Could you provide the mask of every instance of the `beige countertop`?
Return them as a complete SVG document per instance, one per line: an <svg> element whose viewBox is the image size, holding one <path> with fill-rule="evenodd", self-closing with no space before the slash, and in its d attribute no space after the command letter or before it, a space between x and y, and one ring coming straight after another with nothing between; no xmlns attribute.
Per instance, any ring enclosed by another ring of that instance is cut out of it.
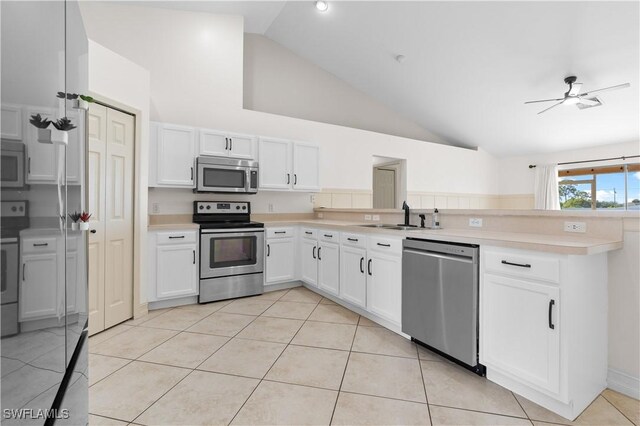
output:
<svg viewBox="0 0 640 426"><path fill-rule="evenodd" d="M437 230L419 229L407 231L378 228L368 228L359 226L363 222L355 222L332 220L275 220L273 221L264 221L266 227L306 225L313 227L318 227L363 234L380 234L429 239L432 240L457 242L470 244L487 245L574 255L586 255L600 253L620 249L624 242L620 239L608 239L567 235L534 234L530 233L486 231L466 229L443 229Z"/></svg>

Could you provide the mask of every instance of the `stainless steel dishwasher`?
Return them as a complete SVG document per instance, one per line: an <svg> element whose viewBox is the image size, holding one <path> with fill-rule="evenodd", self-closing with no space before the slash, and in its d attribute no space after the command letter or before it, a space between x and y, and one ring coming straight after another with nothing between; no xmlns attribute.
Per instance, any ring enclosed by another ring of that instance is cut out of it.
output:
<svg viewBox="0 0 640 426"><path fill-rule="evenodd" d="M484 375L485 369L478 361L478 334L479 246L408 238L403 241L402 294L402 331L410 336L416 341L470 369L480 375Z"/></svg>

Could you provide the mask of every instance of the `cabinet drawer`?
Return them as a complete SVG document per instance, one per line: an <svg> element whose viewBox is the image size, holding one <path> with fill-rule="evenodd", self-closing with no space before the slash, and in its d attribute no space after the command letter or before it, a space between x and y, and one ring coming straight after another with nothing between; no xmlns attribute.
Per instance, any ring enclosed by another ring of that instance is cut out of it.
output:
<svg viewBox="0 0 640 426"><path fill-rule="evenodd" d="M268 239L275 238L284 238L291 237L295 236L295 229L291 227L282 227L280 228L267 228L266 232L266 236Z"/></svg>
<svg viewBox="0 0 640 426"><path fill-rule="evenodd" d="M560 279L560 259L552 257L531 253L515 252L511 252L507 250L486 250L483 257L486 272L491 272L500 274L533 279L555 283L559 283Z"/></svg>
<svg viewBox="0 0 640 426"><path fill-rule="evenodd" d="M44 238L24 238L22 241L22 249L24 253L44 253L55 252L57 247L57 237L46 237Z"/></svg>
<svg viewBox="0 0 640 426"><path fill-rule="evenodd" d="M317 231L316 229L308 228L302 228L301 230L301 234L303 238L305 238L315 240L317 239Z"/></svg>
<svg viewBox="0 0 640 426"><path fill-rule="evenodd" d="M341 244L346 245L357 247L366 248L366 237L360 234L342 233L341 236Z"/></svg>
<svg viewBox="0 0 640 426"><path fill-rule="evenodd" d="M196 243L197 239L197 233L193 231L189 230L163 231L157 233L157 244L177 244L192 243Z"/></svg>
<svg viewBox="0 0 640 426"><path fill-rule="evenodd" d="M402 251L402 240L395 238L372 236L370 236L368 240L368 249L371 250L390 254L394 254L401 255Z"/></svg>
<svg viewBox="0 0 640 426"><path fill-rule="evenodd" d="M328 242L332 242L338 244L340 241L340 233L336 231L327 230L323 230L322 229L318 230L318 239L321 241Z"/></svg>

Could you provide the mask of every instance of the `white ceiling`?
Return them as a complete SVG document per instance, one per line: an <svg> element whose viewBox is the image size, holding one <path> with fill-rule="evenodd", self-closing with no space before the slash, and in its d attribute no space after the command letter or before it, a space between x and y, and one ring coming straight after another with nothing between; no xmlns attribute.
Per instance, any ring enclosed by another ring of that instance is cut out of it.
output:
<svg viewBox="0 0 640 426"><path fill-rule="evenodd" d="M499 156L546 152L640 140L639 2L565 2L392 2L330 2L329 12L319 13L311 1L293 2L155 2L180 9L245 15L245 31L261 33L321 67L451 143L479 147ZM546 104L524 105L524 101L562 97L567 88L562 79L569 75L576 75L586 91L630 81L632 88L601 94L605 106L584 110L571 106L560 106L542 115L536 115ZM402 65L393 59L398 53L407 56Z"/></svg>

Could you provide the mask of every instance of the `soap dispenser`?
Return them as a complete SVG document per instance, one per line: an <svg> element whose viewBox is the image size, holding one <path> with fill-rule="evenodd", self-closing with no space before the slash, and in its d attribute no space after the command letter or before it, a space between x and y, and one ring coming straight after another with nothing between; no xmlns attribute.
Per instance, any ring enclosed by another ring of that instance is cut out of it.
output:
<svg viewBox="0 0 640 426"><path fill-rule="evenodd" d="M432 229L439 229L440 227L439 216L439 212L437 208L435 208L433 213L432 216Z"/></svg>

